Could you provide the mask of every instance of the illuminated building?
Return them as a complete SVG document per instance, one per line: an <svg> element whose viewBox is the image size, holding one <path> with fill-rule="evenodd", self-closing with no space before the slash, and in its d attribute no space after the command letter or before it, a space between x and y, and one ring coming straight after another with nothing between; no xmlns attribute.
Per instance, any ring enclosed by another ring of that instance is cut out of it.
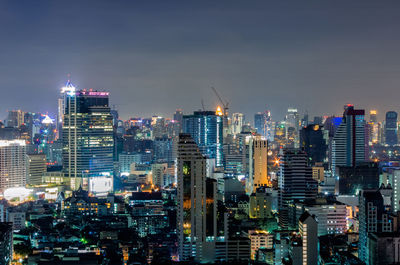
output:
<svg viewBox="0 0 400 265"><path fill-rule="evenodd" d="M0 140L0 189L3 190L8 188L19 187L25 187L26 183L26 145L24 140Z"/></svg>
<svg viewBox="0 0 400 265"><path fill-rule="evenodd" d="M331 169L335 170L337 166L355 166L360 163L365 162L368 158L368 144L365 127L364 110L356 110L353 105L347 105L346 104L342 122L337 129L333 138L332 149L332 162Z"/></svg>
<svg viewBox="0 0 400 265"><path fill-rule="evenodd" d="M308 126L301 129L300 132L300 146L306 153L309 159L310 165L315 165L315 163L322 163L326 161L327 157L327 146L328 148L327 142L328 138L327 131L324 130L318 125L313 124Z"/></svg>
<svg viewBox="0 0 400 265"><path fill-rule="evenodd" d="M306 211L300 216L299 221L299 230L302 241L302 262L301 264L305 265L314 264L318 264L318 226L317 222L313 216L312 216Z"/></svg>
<svg viewBox="0 0 400 265"><path fill-rule="evenodd" d="M45 174L47 170L46 159L46 155L44 154L31 154L27 155L27 184L32 185L38 185L42 184L42 178Z"/></svg>
<svg viewBox="0 0 400 265"><path fill-rule="evenodd" d="M90 90L76 90L72 89L67 91L64 104L65 108L63 124L63 171L67 177L71 178L71 185L72 189L76 189L81 185L87 186L86 181L96 182L96 178L101 177L112 178L113 174L113 151L114 147L113 126L113 118L110 112L109 103L109 93Z"/></svg>
<svg viewBox="0 0 400 265"><path fill-rule="evenodd" d="M289 226L289 205L293 203L295 200L302 201L315 198L317 194L318 184L312 177L312 168L308 166L307 156L305 152L297 149L284 149L280 161L280 175L278 179L278 185L280 189L279 200L279 221L281 226L285 228Z"/></svg>
<svg viewBox="0 0 400 265"><path fill-rule="evenodd" d="M24 118L26 113L20 110L13 110L8 112L7 123L7 127L15 127L17 128L24 124L25 120Z"/></svg>
<svg viewBox="0 0 400 265"><path fill-rule="evenodd" d="M397 113L393 111L389 111L386 113L385 128L385 143L390 146L393 146L397 144L398 142L397 129Z"/></svg>
<svg viewBox="0 0 400 265"><path fill-rule="evenodd" d="M298 148L299 146L299 132L300 126L299 115L297 109L293 108L288 108L287 114L285 118L285 128L287 144L287 147L291 147Z"/></svg>
<svg viewBox="0 0 400 265"><path fill-rule="evenodd" d="M254 193L250 195L249 206L249 210L248 210L250 219L251 218L258 219L264 219L272 217L272 205L273 201L272 194L268 192L266 192L264 188L260 188Z"/></svg>
<svg viewBox="0 0 400 265"><path fill-rule="evenodd" d="M248 230L248 235L251 241L251 260L255 260L257 252L260 249L273 249L274 245L273 246L273 241L274 235L266 231L262 230Z"/></svg>
<svg viewBox="0 0 400 265"><path fill-rule="evenodd" d="M392 221L389 217L388 213L385 212L383 198L379 190L363 190L359 196L359 239L358 256L361 260L367 264L371 264L369 254L369 242L368 238L371 233L393 232L393 226Z"/></svg>
<svg viewBox="0 0 400 265"><path fill-rule="evenodd" d="M182 134L179 136L177 165L178 173L177 202L178 202L177 211L178 254L181 261L190 259L192 257L197 261L206 261L209 253L213 252L213 246L216 235L216 230L217 226L215 192L216 194L216 185L215 180L208 181L206 177L206 166L207 160L200 151L196 143L189 134Z"/></svg>
<svg viewBox="0 0 400 265"><path fill-rule="evenodd" d="M283 121L279 122L278 121L275 125L275 129L274 140L275 141L281 146L285 146L286 144L286 139L285 122Z"/></svg>
<svg viewBox="0 0 400 265"><path fill-rule="evenodd" d="M377 111L375 110L371 110L370 113L370 119L368 123L369 139L370 145L379 143L381 139L380 138L381 123L377 122Z"/></svg>
<svg viewBox="0 0 400 265"><path fill-rule="evenodd" d="M252 157L253 161L252 166L253 164L252 177L252 192L256 192L256 189L260 187L265 187L269 186L268 171L268 141L258 136L252 138Z"/></svg>
<svg viewBox="0 0 400 265"><path fill-rule="evenodd" d="M255 114L254 119L254 127L257 131L257 133L263 136L269 141L273 141L274 135L273 123L271 118L271 114L269 110L268 110L264 112L259 112Z"/></svg>
<svg viewBox="0 0 400 265"><path fill-rule="evenodd" d="M193 115L183 115L183 129L184 133L190 134L198 146L203 155L207 156L207 158L214 158L216 161L216 167L223 167L223 117L219 115L212 111L195 111Z"/></svg>
<svg viewBox="0 0 400 265"><path fill-rule="evenodd" d="M240 113L233 113L232 116L232 134L237 134L241 133L243 124L244 122L244 114Z"/></svg>

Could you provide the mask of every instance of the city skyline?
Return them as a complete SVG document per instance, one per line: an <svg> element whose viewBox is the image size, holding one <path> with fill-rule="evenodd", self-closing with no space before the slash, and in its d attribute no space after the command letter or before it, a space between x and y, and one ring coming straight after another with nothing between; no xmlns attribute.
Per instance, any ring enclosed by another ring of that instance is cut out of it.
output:
<svg viewBox="0 0 400 265"><path fill-rule="evenodd" d="M390 95L396 92L398 79L398 37L394 34L398 20L399 3L384 4L371 1L338 2L321 5L316 1L305 3L290 2L282 3L254 2L250 4L238 2L198 3L161 2L143 3L131 3L96 1L61 3L47 1L29 2L6 1L1 3L0 23L8 26L0 29L5 38L1 45L3 66L0 76L0 86L3 92L0 109L1 117L5 118L7 110L18 109L28 111L56 113L56 99L69 74L74 84L79 88L90 88L111 91L111 106L115 104L124 120L134 115L143 117L154 115L171 116L177 107L188 113L201 108L201 99L205 102L207 109L214 109L218 102L210 87L214 85L231 105L230 113L242 112L250 122L254 113L269 109L275 120L282 119L288 107L297 107L300 114L307 110L311 116L335 114L339 116L345 103L352 103L361 109L378 109L380 121L384 119L384 113L389 110L400 111L396 99ZM64 19L70 16L74 19Z"/></svg>

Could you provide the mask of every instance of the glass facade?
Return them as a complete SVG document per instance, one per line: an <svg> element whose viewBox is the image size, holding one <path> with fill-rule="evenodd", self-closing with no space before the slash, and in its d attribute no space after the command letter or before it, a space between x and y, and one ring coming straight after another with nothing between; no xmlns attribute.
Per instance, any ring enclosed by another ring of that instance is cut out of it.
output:
<svg viewBox="0 0 400 265"><path fill-rule="evenodd" d="M217 115L212 111L198 111L191 115L185 115L183 118L183 127L184 132L190 134L198 146L203 155L207 156L209 158L214 158L216 161L216 166L219 167L223 166L223 117Z"/></svg>
<svg viewBox="0 0 400 265"><path fill-rule="evenodd" d="M66 93L64 98L65 104L65 109L63 125L63 170L67 177L86 177L109 176L113 176L113 149L114 145L113 132L113 117L110 112L108 104L108 92L87 91L83 90L79 91Z"/></svg>

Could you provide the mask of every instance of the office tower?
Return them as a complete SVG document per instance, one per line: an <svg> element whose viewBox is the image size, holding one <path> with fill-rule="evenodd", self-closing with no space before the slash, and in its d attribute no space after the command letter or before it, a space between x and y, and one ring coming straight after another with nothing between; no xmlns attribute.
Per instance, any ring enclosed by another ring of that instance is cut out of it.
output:
<svg viewBox="0 0 400 265"><path fill-rule="evenodd" d="M244 124L244 114L240 113L233 113L232 116L232 134L236 135L237 134L241 133L243 124Z"/></svg>
<svg viewBox="0 0 400 265"><path fill-rule="evenodd" d="M24 124L24 122L25 112L24 112L20 110L13 110L8 112L7 123L7 127L15 127L17 128Z"/></svg>
<svg viewBox="0 0 400 265"><path fill-rule="evenodd" d="M393 221L388 218L388 214L384 212L384 203L383 198L379 190L363 190L359 196L359 239L358 256L361 260L367 264L372 264L369 259L368 251L369 247L368 237L370 233L392 232L392 228L391 221Z"/></svg>
<svg viewBox="0 0 400 265"><path fill-rule="evenodd" d="M306 153L309 158L310 165L315 165L315 163L322 163L326 161L327 155L327 146L328 136L326 132L319 126L321 125L312 124L308 126L301 129L300 134L300 146Z"/></svg>
<svg viewBox="0 0 400 265"><path fill-rule="evenodd" d="M284 149L280 159L280 175L278 179L278 185L280 190L279 199L279 222L282 227L288 227L289 223L289 217L288 213L289 209L289 204L293 203L295 200L302 201L315 198L317 194L318 187L317 182L312 177L312 168L308 166L307 156L305 152L297 149Z"/></svg>
<svg viewBox="0 0 400 265"><path fill-rule="evenodd" d="M173 162L175 158L173 156L173 146L174 142L172 138L164 137L160 138L155 138L153 142L154 160L157 161L161 161L169 163Z"/></svg>
<svg viewBox="0 0 400 265"><path fill-rule="evenodd" d="M370 110L370 122L375 123L377 122L377 110Z"/></svg>
<svg viewBox="0 0 400 265"><path fill-rule="evenodd" d="M174 112L174 116L173 119L181 124L182 124L183 120L183 110L181 109L177 109L175 113Z"/></svg>
<svg viewBox="0 0 400 265"><path fill-rule="evenodd" d="M113 118L110 113L109 102L109 93L90 90L74 90L72 89L65 93L65 107L63 125L63 171L66 177L71 178L71 188L75 190L81 185L93 187L99 190L105 187L97 187L101 182L105 182L108 189L112 183L113 169L113 153L114 149L113 126Z"/></svg>
<svg viewBox="0 0 400 265"><path fill-rule="evenodd" d="M189 134L182 134L179 136L178 149L177 168L178 176L177 199L178 204L177 209L178 254L181 261L190 259L192 257L197 261L204 261L206 253L207 246L206 237L212 238L215 233L215 229L211 229L209 225L210 219L206 216L211 212L216 220L215 213L216 209L210 209L210 203L214 204L214 196L210 190L210 185L215 192L215 184L206 182L206 166L207 160L199 149L197 144Z"/></svg>
<svg viewBox="0 0 400 265"><path fill-rule="evenodd" d="M42 178L47 170L46 159L46 155L44 154L29 154L26 159L27 167L27 179L26 177L27 184L32 185L38 185L42 184Z"/></svg>
<svg viewBox="0 0 400 265"><path fill-rule="evenodd" d="M152 135L153 139L155 138L159 138L166 137L167 135L167 129L165 125L165 119L162 117L158 116L154 116L153 115L151 124L152 128Z"/></svg>
<svg viewBox="0 0 400 265"><path fill-rule="evenodd" d="M332 144L332 162L331 167L333 171L338 166L355 166L360 163L366 161L368 158L368 143L365 129L364 110L355 110L353 105L346 105L342 121L335 133Z"/></svg>
<svg viewBox="0 0 400 265"><path fill-rule="evenodd" d="M389 111L386 113L385 128L385 143L390 146L396 145L398 143L397 134L397 113L394 111Z"/></svg>
<svg viewBox="0 0 400 265"><path fill-rule="evenodd" d="M64 87L61 88L60 95L58 99L58 105L57 124L56 122L57 130L57 139L62 139L62 130L64 118L65 111L66 107L65 108L66 99L68 95L72 95L75 93L76 89L70 81L69 79L68 79Z"/></svg>
<svg viewBox="0 0 400 265"><path fill-rule="evenodd" d="M0 140L0 189L4 191L4 189L15 187L25 187L26 183L26 145L24 140Z"/></svg>
<svg viewBox="0 0 400 265"><path fill-rule="evenodd" d="M298 148L299 146L299 132L300 126L299 115L297 109L293 108L288 108L287 114L285 118L285 130L286 134L287 146L290 147Z"/></svg>
<svg viewBox="0 0 400 265"><path fill-rule="evenodd" d="M0 264L7 265L11 264L13 257L13 224L11 223L7 223L1 222L0 225Z"/></svg>
<svg viewBox="0 0 400 265"><path fill-rule="evenodd" d="M266 187L270 185L268 177L268 144L267 140L259 136L255 136L252 140L252 155L253 163L252 161L253 168L252 173L252 192L256 192L257 188L262 187Z"/></svg>
<svg viewBox="0 0 400 265"><path fill-rule="evenodd" d="M380 135L380 123L377 122L377 111L375 110L371 110L370 113L370 119L368 123L369 141L369 145L376 144L380 141L379 133Z"/></svg>
<svg viewBox="0 0 400 265"><path fill-rule="evenodd" d="M305 265L314 264L318 264L318 225L316 220L314 216L312 216L306 211L300 216L299 221L299 230L302 241L302 264Z"/></svg>
<svg viewBox="0 0 400 265"><path fill-rule="evenodd" d="M268 110L264 112L259 112L255 114L254 119L254 127L257 131L257 133L265 137L268 141L273 141L274 133L272 121L271 114L269 110Z"/></svg>
<svg viewBox="0 0 400 265"><path fill-rule="evenodd" d="M222 167L224 159L223 158L223 117L219 115L212 111L195 111L193 115L183 115L183 131L191 135L194 140L197 144L202 154L208 158L215 159L217 167Z"/></svg>

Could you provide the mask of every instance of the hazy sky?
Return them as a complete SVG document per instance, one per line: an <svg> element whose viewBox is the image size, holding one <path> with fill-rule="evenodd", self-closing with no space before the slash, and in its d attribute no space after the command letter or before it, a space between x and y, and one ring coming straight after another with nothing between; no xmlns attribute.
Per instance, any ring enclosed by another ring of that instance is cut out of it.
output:
<svg viewBox="0 0 400 265"><path fill-rule="evenodd" d="M78 1L2 0L0 4L0 115L2 119L10 108L55 113L58 94L70 72L74 84L80 88L104 89L111 91L111 101L117 108L123 118L156 114L170 116L178 106L188 113L201 107L201 98L209 108L214 108L217 100L209 86L215 86L230 103L230 112L242 112L252 121L254 112L270 109L274 119L281 119L289 106L297 107L302 114L306 109L311 114L340 114L344 104L349 102L366 109L377 108L381 113L390 109L400 111L400 1L320 1L231 1L150 1L120 1L82 0Z"/></svg>

